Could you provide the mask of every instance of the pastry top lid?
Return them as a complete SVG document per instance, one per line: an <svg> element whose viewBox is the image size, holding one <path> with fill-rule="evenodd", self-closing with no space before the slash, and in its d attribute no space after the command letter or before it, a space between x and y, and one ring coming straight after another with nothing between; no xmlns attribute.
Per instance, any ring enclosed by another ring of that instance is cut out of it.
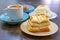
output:
<svg viewBox="0 0 60 40"><path fill-rule="evenodd" d="M39 15L30 16L30 19L28 19L32 22L41 23L42 22L49 21L48 15L47 17L45 14L37 14Z"/></svg>

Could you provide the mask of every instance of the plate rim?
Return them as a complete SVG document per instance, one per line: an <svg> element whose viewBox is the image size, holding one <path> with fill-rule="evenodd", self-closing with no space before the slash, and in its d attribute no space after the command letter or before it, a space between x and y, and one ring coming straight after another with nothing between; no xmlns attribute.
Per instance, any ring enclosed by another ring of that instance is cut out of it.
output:
<svg viewBox="0 0 60 40"><path fill-rule="evenodd" d="M50 22L56 25L57 29L56 31L48 35L34 35L26 32L22 30L22 24L24 23L22 23L20 27L21 31L22 31L27 34L34 36L47 36L55 34L58 30L58 25L55 23L51 21ZM26 22L26 21L25 20L25 22Z"/></svg>
<svg viewBox="0 0 60 40"><path fill-rule="evenodd" d="M52 16L52 17L48 19L54 19L58 16L57 15L56 13L51 11L53 15Z"/></svg>

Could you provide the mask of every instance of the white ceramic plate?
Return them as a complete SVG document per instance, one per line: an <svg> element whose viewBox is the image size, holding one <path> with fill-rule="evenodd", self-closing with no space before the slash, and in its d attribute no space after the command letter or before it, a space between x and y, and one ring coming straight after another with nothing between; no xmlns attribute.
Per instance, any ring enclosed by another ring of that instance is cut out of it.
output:
<svg viewBox="0 0 60 40"><path fill-rule="evenodd" d="M27 28L27 21L23 23L22 23L20 27L22 31L30 35L37 36L46 36L51 35L57 32L58 30L58 26L53 22L51 22L51 24L49 28L50 28L50 32L45 32L33 33L28 31Z"/></svg>
<svg viewBox="0 0 60 40"><path fill-rule="evenodd" d="M57 14L51 11L51 17L50 15L49 19L55 19L57 16ZM32 15L35 15L35 12L33 12L29 13L30 17Z"/></svg>

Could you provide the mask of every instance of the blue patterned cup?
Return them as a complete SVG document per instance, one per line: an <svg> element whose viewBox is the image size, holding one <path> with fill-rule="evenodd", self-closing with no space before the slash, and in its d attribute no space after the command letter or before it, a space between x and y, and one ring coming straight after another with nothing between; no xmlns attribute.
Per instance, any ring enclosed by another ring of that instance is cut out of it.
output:
<svg viewBox="0 0 60 40"><path fill-rule="evenodd" d="M22 19L23 13L23 7L22 4L20 8L15 8L11 6L15 6L16 5L11 5L9 6L8 7L4 9L8 16L14 20Z"/></svg>

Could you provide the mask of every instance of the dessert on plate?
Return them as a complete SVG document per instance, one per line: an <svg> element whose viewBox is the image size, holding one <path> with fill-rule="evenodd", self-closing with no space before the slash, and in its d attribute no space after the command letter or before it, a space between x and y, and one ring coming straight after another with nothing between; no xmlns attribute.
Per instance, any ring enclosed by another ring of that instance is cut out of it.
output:
<svg viewBox="0 0 60 40"><path fill-rule="evenodd" d="M29 10L28 6L25 5L23 8L25 10Z"/></svg>
<svg viewBox="0 0 60 40"><path fill-rule="evenodd" d="M44 14L37 14L39 15L30 16L30 17L27 24L28 25L27 29L29 29L27 30L34 33L41 32L49 32L50 31L49 26L50 26L50 22L48 18L49 17Z"/></svg>
<svg viewBox="0 0 60 40"><path fill-rule="evenodd" d="M51 12L50 8L46 5L41 5L37 6L37 7L33 12L37 14L44 14L48 16L49 17L51 17Z"/></svg>

